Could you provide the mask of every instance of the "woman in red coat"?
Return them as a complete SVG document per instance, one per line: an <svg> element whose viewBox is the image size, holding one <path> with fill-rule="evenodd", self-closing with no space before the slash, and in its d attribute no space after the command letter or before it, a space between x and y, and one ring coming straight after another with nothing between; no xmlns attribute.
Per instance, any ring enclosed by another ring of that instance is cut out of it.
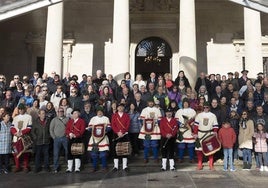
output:
<svg viewBox="0 0 268 188"><path fill-rule="evenodd" d="M85 129L85 124L84 120L80 118L80 111L78 110L73 110L72 115L72 117L67 123L65 132L68 139L68 167L66 171L67 172L72 172L73 163L73 159L75 159L75 172L80 172L81 160L81 155L72 155L71 151L71 147L73 143L82 143L82 137L84 133Z"/></svg>

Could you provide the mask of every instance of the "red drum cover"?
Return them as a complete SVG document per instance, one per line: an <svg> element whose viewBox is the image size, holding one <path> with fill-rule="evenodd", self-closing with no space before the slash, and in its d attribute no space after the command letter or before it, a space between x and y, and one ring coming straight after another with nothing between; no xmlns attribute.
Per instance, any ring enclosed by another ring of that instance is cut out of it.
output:
<svg viewBox="0 0 268 188"><path fill-rule="evenodd" d="M202 151L205 156L207 156L211 155L215 153L221 149L221 144L216 135L212 134L203 139L203 141L201 143Z"/></svg>
<svg viewBox="0 0 268 188"><path fill-rule="evenodd" d="M97 138L102 138L105 134L105 125L103 124L98 124L100 125L95 125L93 129L93 136Z"/></svg>
<svg viewBox="0 0 268 188"><path fill-rule="evenodd" d="M154 119L145 119L145 124L144 129L145 127L145 132L149 132L147 133L153 132L154 126Z"/></svg>

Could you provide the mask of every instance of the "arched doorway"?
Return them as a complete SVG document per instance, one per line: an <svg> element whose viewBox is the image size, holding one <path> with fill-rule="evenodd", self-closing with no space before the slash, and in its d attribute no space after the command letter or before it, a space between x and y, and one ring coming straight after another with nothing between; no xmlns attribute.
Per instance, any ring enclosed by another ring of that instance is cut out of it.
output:
<svg viewBox="0 0 268 188"><path fill-rule="evenodd" d="M155 72L157 75L171 72L170 61L171 61L172 53L170 46L166 41L158 37L150 37L141 41L137 46L135 52L135 75L138 74L142 74L144 80L148 79L151 72Z"/></svg>

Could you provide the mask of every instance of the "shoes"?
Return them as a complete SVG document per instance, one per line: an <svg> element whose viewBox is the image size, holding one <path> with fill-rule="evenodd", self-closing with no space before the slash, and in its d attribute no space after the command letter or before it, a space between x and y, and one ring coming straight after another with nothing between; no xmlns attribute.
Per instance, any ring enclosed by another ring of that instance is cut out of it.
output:
<svg viewBox="0 0 268 188"><path fill-rule="evenodd" d="M75 172L76 173L80 173L80 169L76 169Z"/></svg>
<svg viewBox="0 0 268 188"><path fill-rule="evenodd" d="M90 171L93 173L94 173L98 170L95 168L94 168Z"/></svg>
<svg viewBox="0 0 268 188"><path fill-rule="evenodd" d="M29 169L31 168L27 167L25 169L24 167L24 172L27 173L31 170Z"/></svg>
<svg viewBox="0 0 268 188"><path fill-rule="evenodd" d="M162 171L166 171L166 169L162 167L161 170Z"/></svg>
<svg viewBox="0 0 268 188"><path fill-rule="evenodd" d="M176 169L175 168L171 168L170 171L175 171Z"/></svg>
<svg viewBox="0 0 268 188"><path fill-rule="evenodd" d="M67 173L71 173L71 170L67 169L66 172Z"/></svg>
<svg viewBox="0 0 268 188"><path fill-rule="evenodd" d="M34 173L39 173L41 170L41 168L36 168L34 171Z"/></svg>
<svg viewBox="0 0 268 188"><path fill-rule="evenodd" d="M45 172L50 172L52 170L48 167L47 167L45 168L44 169Z"/></svg>
<svg viewBox="0 0 268 188"><path fill-rule="evenodd" d="M9 173L7 169L2 169L2 171L4 174L8 174Z"/></svg>
<svg viewBox="0 0 268 188"><path fill-rule="evenodd" d="M196 160L193 159L189 160L189 163L195 163L195 161Z"/></svg>
<svg viewBox="0 0 268 188"><path fill-rule="evenodd" d="M12 171L15 173L22 171L21 170L21 168L16 168Z"/></svg>
<svg viewBox="0 0 268 188"><path fill-rule="evenodd" d="M230 169L231 172L235 172L237 170L235 169Z"/></svg>
<svg viewBox="0 0 268 188"><path fill-rule="evenodd" d="M229 171L227 169L223 169L223 171L226 171L224 172Z"/></svg>
<svg viewBox="0 0 268 188"><path fill-rule="evenodd" d="M123 169L124 170L122 171L129 172L129 168L127 167Z"/></svg>
<svg viewBox="0 0 268 188"><path fill-rule="evenodd" d="M119 169L114 167L112 170L112 172L117 172L118 170Z"/></svg>
<svg viewBox="0 0 268 188"><path fill-rule="evenodd" d="M102 172L106 173L107 171L108 173L108 168L106 167L104 168L102 168Z"/></svg>
<svg viewBox="0 0 268 188"><path fill-rule="evenodd" d="M261 166L259 170L262 171L264 171L264 166Z"/></svg>
<svg viewBox="0 0 268 188"><path fill-rule="evenodd" d="M198 165L196 169L197 171L202 170L203 170L203 166Z"/></svg>
<svg viewBox="0 0 268 188"><path fill-rule="evenodd" d="M210 170L212 171L216 171L215 170L214 166L210 166Z"/></svg>

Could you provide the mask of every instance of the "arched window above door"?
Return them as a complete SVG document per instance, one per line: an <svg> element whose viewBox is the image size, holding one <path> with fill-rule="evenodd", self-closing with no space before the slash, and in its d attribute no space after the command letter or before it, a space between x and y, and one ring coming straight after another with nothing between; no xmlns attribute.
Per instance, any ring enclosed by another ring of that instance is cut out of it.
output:
<svg viewBox="0 0 268 188"><path fill-rule="evenodd" d="M139 57L150 57L148 56L157 57L172 57L172 53L170 48L168 44L162 39L158 37L150 37L141 41L138 45L136 49L136 56Z"/></svg>

